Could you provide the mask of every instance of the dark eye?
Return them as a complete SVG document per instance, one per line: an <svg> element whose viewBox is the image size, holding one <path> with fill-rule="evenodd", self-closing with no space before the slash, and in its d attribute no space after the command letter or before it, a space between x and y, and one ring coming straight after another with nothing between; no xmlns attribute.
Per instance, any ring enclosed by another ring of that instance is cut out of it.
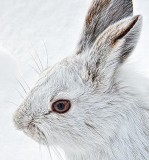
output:
<svg viewBox="0 0 149 160"><path fill-rule="evenodd" d="M70 109L71 105L69 100L59 100L57 101L52 104L52 109L53 111L61 114L66 112Z"/></svg>

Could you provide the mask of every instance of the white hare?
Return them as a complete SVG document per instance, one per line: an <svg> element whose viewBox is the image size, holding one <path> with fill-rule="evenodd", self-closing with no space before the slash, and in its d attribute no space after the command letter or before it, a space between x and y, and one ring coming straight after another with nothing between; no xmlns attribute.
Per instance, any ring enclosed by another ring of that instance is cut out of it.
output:
<svg viewBox="0 0 149 160"><path fill-rule="evenodd" d="M14 120L16 127L24 132L40 143L48 145L57 145L63 149L66 155L67 160L149 160L149 101L145 100L145 93L141 95L135 88L127 83L127 80L122 78L123 72L121 67L136 45L140 32L142 20L142 16L132 16L133 12L131 0L94 0L87 15L82 35L78 45L76 53L71 56L66 58L52 67L42 73L36 85L16 112L14 116Z"/></svg>

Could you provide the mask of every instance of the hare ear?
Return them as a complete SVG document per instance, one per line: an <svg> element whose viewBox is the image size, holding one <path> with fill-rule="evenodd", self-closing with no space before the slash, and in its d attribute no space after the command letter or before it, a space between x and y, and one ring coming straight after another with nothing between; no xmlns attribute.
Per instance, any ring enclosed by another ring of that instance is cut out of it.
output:
<svg viewBox="0 0 149 160"><path fill-rule="evenodd" d="M134 17L133 17L122 20L107 28L97 39L89 53L86 55L84 55L85 59L85 70L87 80L91 80L92 83L97 84L101 83L105 85L109 85L113 79L114 74L118 68L124 61L129 55L135 47L138 40L139 34L141 27L142 21L142 17L140 16L136 16Z"/></svg>
<svg viewBox="0 0 149 160"><path fill-rule="evenodd" d="M133 9L132 0L93 0L93 3L92 3L87 15L82 35L81 34L81 38L77 47L77 54L79 54L83 52L85 50L91 48L97 37L109 26L122 19L132 15L133 13Z"/></svg>

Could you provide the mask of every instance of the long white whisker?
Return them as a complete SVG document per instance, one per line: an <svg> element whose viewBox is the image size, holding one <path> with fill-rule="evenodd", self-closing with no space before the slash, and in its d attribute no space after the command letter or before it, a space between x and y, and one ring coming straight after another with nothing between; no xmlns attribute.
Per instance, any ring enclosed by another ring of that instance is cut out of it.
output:
<svg viewBox="0 0 149 160"><path fill-rule="evenodd" d="M41 144L39 144L39 146L40 158L42 160L42 153L41 148Z"/></svg>
<svg viewBox="0 0 149 160"><path fill-rule="evenodd" d="M33 65L28 64L39 76L40 72L38 71L37 70L37 69L32 66Z"/></svg>
<svg viewBox="0 0 149 160"><path fill-rule="evenodd" d="M44 67L43 66L40 58L37 51L33 45L32 46L35 52L39 62L42 69L43 71L44 69Z"/></svg>
<svg viewBox="0 0 149 160"><path fill-rule="evenodd" d="M52 147L54 152L60 160L63 160L63 158L60 153L56 148L57 147L52 146L54 147Z"/></svg>
<svg viewBox="0 0 149 160"><path fill-rule="evenodd" d="M16 106L20 106L19 105L13 102L8 100L7 102L12 104Z"/></svg>
<svg viewBox="0 0 149 160"><path fill-rule="evenodd" d="M27 92L25 88L19 79L15 76L15 77L17 81L20 85L25 93L26 95L27 93Z"/></svg>
<svg viewBox="0 0 149 160"><path fill-rule="evenodd" d="M26 94L27 96L27 92L25 88L21 82L21 81L17 79L18 82Z"/></svg>
<svg viewBox="0 0 149 160"><path fill-rule="evenodd" d="M54 150L54 152L56 156L59 160L64 160L62 156L58 150L53 146L50 148L48 144L47 138L45 140L46 146L48 150L50 157L51 160L53 159L51 152L51 148L53 152ZM48 129L46 125L44 122L45 125L42 125L42 127L40 127L42 131L42 133L44 129L44 133L45 137L50 137L49 136L49 134ZM44 119L42 120L45 122L46 122ZM40 124L38 125L40 126Z"/></svg>
<svg viewBox="0 0 149 160"><path fill-rule="evenodd" d="M24 97L19 90L15 88L15 89L19 94L22 99L26 99Z"/></svg>
<svg viewBox="0 0 149 160"><path fill-rule="evenodd" d="M33 55L30 53L30 54L34 61L40 73L42 70L39 66L39 65Z"/></svg>
<svg viewBox="0 0 149 160"><path fill-rule="evenodd" d="M47 145L46 146L48 150L50 158L52 160L52 156L50 147L49 146L47 140L46 143ZM47 129L46 132L48 135Z"/></svg>
<svg viewBox="0 0 149 160"><path fill-rule="evenodd" d="M45 138L45 142L46 146L47 149L51 160L54 159L52 157L51 150L48 143L47 138L46 138L48 134L47 128L45 126L43 130L43 126L42 125L41 127L39 123L38 125L40 129L41 129L43 134L44 134ZM43 131L44 129L44 133Z"/></svg>
<svg viewBox="0 0 149 160"><path fill-rule="evenodd" d="M44 41L43 39L43 43L45 50L45 52L47 57L47 68L49 64L48 63L49 63L48 60L48 55L47 48Z"/></svg>
<svg viewBox="0 0 149 160"><path fill-rule="evenodd" d="M40 159L42 160L42 155L41 144L41 140L38 141L40 141L39 146L40 155Z"/></svg>
<svg viewBox="0 0 149 160"><path fill-rule="evenodd" d="M49 146L47 146L48 152L49 150L50 159L52 160L53 158L52 157L51 150Z"/></svg>
<svg viewBox="0 0 149 160"><path fill-rule="evenodd" d="M22 75L20 73L20 76L24 82L28 89L29 91L30 89L30 88L28 84Z"/></svg>

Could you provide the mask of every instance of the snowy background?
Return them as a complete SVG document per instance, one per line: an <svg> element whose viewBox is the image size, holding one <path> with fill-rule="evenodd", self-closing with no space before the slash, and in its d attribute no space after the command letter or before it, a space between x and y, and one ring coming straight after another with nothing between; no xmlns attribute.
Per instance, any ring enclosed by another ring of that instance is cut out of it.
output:
<svg viewBox="0 0 149 160"><path fill-rule="evenodd" d="M27 91L28 89L25 80L31 87L38 77L37 71L43 66L45 68L47 64L47 53L50 66L64 57L73 53L78 39L81 32L81 28L83 24L85 15L90 4L91 0L0 0L0 160L49 160L50 158L48 152L44 147L40 146L34 141L15 129L13 125L12 118L13 113L22 100L22 96L25 96L25 93L21 87L17 79L23 83ZM128 62L131 66L131 68L149 78L149 55L147 45L149 45L149 0L134 0L134 4L135 14L142 14L144 18L144 24L141 38L138 46ZM53 160L57 159L53 153ZM38 56L41 58L41 64L38 57ZM38 61L39 66L35 65Z"/></svg>

